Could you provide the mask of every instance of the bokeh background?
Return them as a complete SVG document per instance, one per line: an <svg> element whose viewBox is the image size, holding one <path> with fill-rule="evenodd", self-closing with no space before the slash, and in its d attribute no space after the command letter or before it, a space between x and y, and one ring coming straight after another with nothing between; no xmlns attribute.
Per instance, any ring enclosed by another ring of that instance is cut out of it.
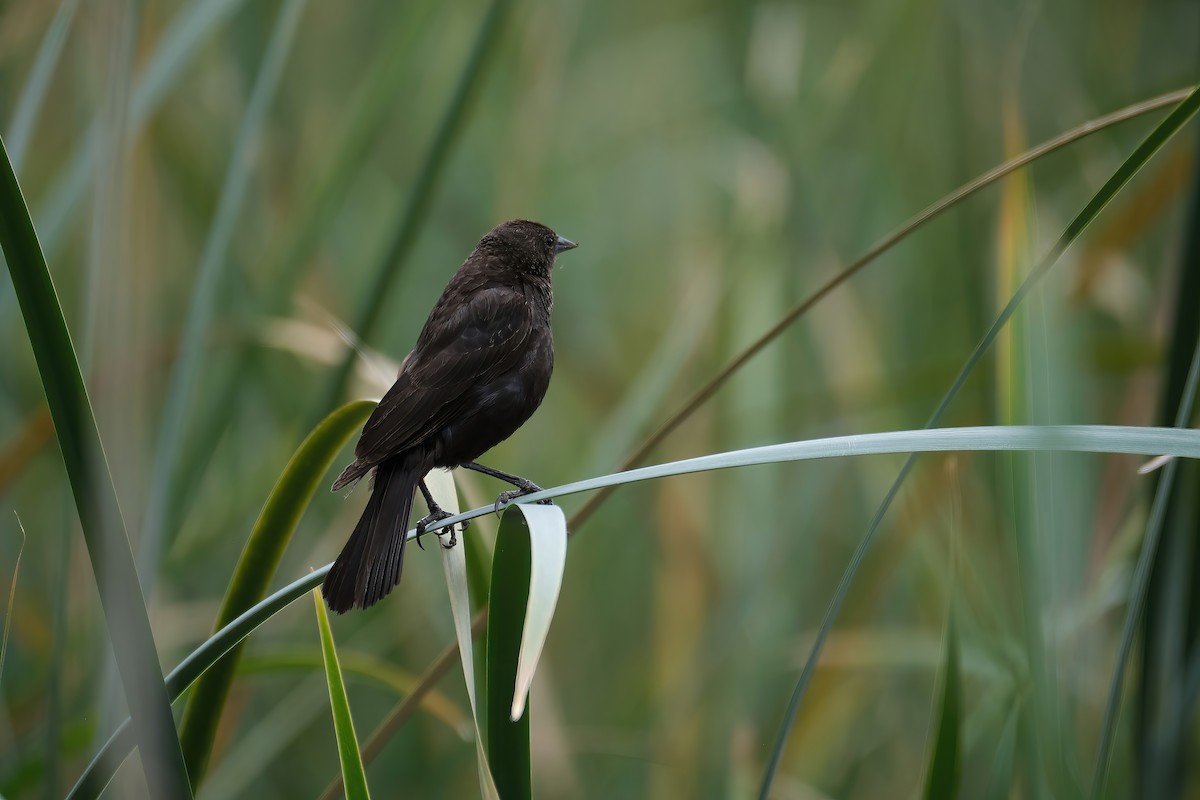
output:
<svg viewBox="0 0 1200 800"><path fill-rule="evenodd" d="M730 2L599 0L430 2L16 1L0 7L0 123L38 229L85 374L139 566L162 663L168 670L207 636L243 541L291 452L335 401L380 394L449 276L487 229L508 217L533 217L582 244L555 270L557 373L541 411L486 461L549 486L613 471L686 397L805 297L908 217L1006 158L1103 113L1195 83L1200 70L1200 6L1186 1ZM1143 535L1152 483L1132 457L929 455L908 479L840 615L794 726L774 789L778 798L918 796L925 782L951 598L962 649L962 797L1082 797L1088 784L1133 562ZM573 533L564 587L533 695L534 781L540 797L745 797L756 791L789 696L838 579L903 459L875 457L734 470L636 485L619 491ZM921 426L1016 284L1164 112L1106 129L973 196L896 247L804 315L652 453L655 462L777 442ZM952 406L945 424L1058 423L1159 424L1182 269L1188 261L1196 128L1173 140L1065 256ZM0 587L7 593L18 552L23 552L0 683L0 793L9 798L61 797L124 712L96 588L24 328L6 274L0 289ZM201 798L317 796L338 768L311 604L301 601L254 634L227 709ZM369 731L454 636L437 555L413 551L402 586L379 607L334 621L343 659L368 663L349 684L359 733ZM1139 792L1138 744L1161 732L1176 758L1192 755L1192 556L1185 540L1151 610L1171 632L1146 705L1142 665L1134 659L1109 784L1112 798ZM464 797L476 793L473 745L459 733L469 709L458 668L439 684L438 706L413 717L367 771L377 797ZM367 493L317 495L286 554L276 586L330 561L343 544ZM368 356L342 391L329 395L348 338ZM108 796L137 797L145 790L135 757L120 772ZM468 506L487 503L501 487L481 479L461 482ZM1197 773L1184 766L1171 790L1195 796ZM496 521L485 517L469 534L487 548ZM1155 728L1155 707L1184 712ZM569 516L586 497L561 500Z"/></svg>

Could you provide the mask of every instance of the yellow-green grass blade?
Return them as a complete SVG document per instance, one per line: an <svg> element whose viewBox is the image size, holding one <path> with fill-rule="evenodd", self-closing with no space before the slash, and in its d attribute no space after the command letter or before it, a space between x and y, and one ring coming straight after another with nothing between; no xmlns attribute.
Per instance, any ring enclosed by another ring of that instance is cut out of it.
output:
<svg viewBox="0 0 1200 800"><path fill-rule="evenodd" d="M299 522L338 453L365 422L375 405L369 401L355 401L336 410L311 432L288 462L263 506L234 570L214 626L214 634L263 598ZM205 772L220 719L241 652L240 643L220 662L207 671L199 680L184 715L180 732L185 758L194 781L198 783Z"/></svg>
<svg viewBox="0 0 1200 800"><path fill-rule="evenodd" d="M0 143L0 241L45 392L82 527L124 690L150 791L156 797L191 797L191 791L123 518L72 342L30 215L7 153Z"/></svg>
<svg viewBox="0 0 1200 800"><path fill-rule="evenodd" d="M315 605L328 688L346 800L366 800L370 797L347 696L327 613L320 590L314 589L311 594Z"/></svg>

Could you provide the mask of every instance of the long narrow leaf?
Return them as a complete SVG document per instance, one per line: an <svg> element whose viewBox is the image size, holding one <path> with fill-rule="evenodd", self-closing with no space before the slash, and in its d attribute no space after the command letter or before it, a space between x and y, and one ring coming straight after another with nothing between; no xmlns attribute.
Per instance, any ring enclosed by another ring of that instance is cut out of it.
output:
<svg viewBox="0 0 1200 800"><path fill-rule="evenodd" d="M953 800L958 796L959 780L961 768L960 747L960 735L962 708L959 646L953 612L951 611L947 627L945 650L937 724L926 781L925 800Z"/></svg>
<svg viewBox="0 0 1200 800"><path fill-rule="evenodd" d="M125 693L150 790L154 797L191 797L191 791L126 530L78 362L37 237L12 166L0 142L0 240L43 385L82 526Z"/></svg>
<svg viewBox="0 0 1200 800"><path fill-rule="evenodd" d="M510 719L517 720L523 715L527 698L557 602L565 567L567 544L567 530L564 515L559 507L524 503L517 506L522 514L530 541L531 575L520 646L516 679L510 711Z"/></svg>
<svg viewBox="0 0 1200 800"><path fill-rule="evenodd" d="M824 458L902 453L915 451L1014 450L1052 450L1170 456L1200 459L1200 431L1112 426L1013 426L906 431L830 438L740 450L642 468L564 485L525 496L522 501L533 501L589 491L601 488L719 469ZM205 671L270 618L321 583L329 569L328 564L282 588L237 617L186 657L167 677L166 684L170 697L177 698ZM97 780L98 763L115 754L123 759L134 745L126 720L95 758L79 782ZM446 519L442 525L453 525L494 512L491 504ZM94 797L94 794L78 794L79 783L70 797ZM415 530L408 531L408 538L415 538ZM447 651L452 660L456 648Z"/></svg>
<svg viewBox="0 0 1200 800"><path fill-rule="evenodd" d="M323 599L319 590L314 589L311 593L315 605L336 737L342 774L347 800L366 800L370 797L344 683Z"/></svg>
<svg viewBox="0 0 1200 800"><path fill-rule="evenodd" d="M486 672L487 710L487 750L497 788L505 800L529 798L532 793L529 716L527 712L515 720L511 718L518 667L521 641L530 586L531 566L531 546L524 516L512 508L505 511L496 540L490 585Z"/></svg>
<svg viewBox="0 0 1200 800"><path fill-rule="evenodd" d="M458 546L442 549L442 560L463 674L472 714L478 778L481 796L487 800L498 800L499 796L484 747L480 728L472 645L473 635L470 622L470 604L464 544L460 542ZM427 484L435 499L442 508L453 513L459 510L457 493L453 479L447 471L435 470L426 477ZM461 526L455 526L455 535L461 537L464 531Z"/></svg>
<svg viewBox="0 0 1200 800"><path fill-rule="evenodd" d="M357 432L375 406L374 402L358 401L344 406L328 416L302 443L284 469L267 499L239 558L214 626L214 634L264 596L295 530L334 459L352 435ZM183 718L180 734L185 757L193 782L199 783L205 771L222 712L241 652L240 645L200 678Z"/></svg>
<svg viewBox="0 0 1200 800"><path fill-rule="evenodd" d="M936 424L998 334L1027 295L1051 269L1061 256L1120 190L1163 145L1187 123L1200 107L1200 87L1190 93L1140 144L1070 223L1044 258L1023 282L968 359L927 423L929 428ZM915 455L908 458L883 500L841 579L821 624L809 658L797 682L774 744L759 794L764 800L768 795L801 700L813 673L823 644L882 520L915 462Z"/></svg>

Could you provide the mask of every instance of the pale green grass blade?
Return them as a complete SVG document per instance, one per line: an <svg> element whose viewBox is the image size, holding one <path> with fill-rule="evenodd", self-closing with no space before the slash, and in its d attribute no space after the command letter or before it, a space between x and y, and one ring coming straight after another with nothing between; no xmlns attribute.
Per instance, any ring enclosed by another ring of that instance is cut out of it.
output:
<svg viewBox="0 0 1200 800"><path fill-rule="evenodd" d="M268 497L252 530L234 570L214 626L214 634L264 596L295 530L334 460L350 438L358 432L375 406L372 401L356 401L342 407L327 417L302 443L288 462ZM206 770L219 723L241 652L239 644L219 663L205 673L198 681L181 723L180 735L185 757L193 783L199 784Z"/></svg>
<svg viewBox="0 0 1200 800"><path fill-rule="evenodd" d="M528 694L557 603L566 561L567 531L565 516L557 505L523 504L516 506L523 515L527 534L530 540L531 575L520 645L515 687L510 710L510 719L516 721L523 715Z"/></svg>
<svg viewBox="0 0 1200 800"><path fill-rule="evenodd" d="M257 77L224 179L213 222L203 250L183 329L178 358L172 371L158 432L153 460L152 479L139 550L139 562L149 577L154 574L166 534L164 523L169 514L168 504L173 492L177 461L186 423L189 403L196 390L205 342L216 308L216 301L229 261L228 252L241 212L261 131L284 72L306 0L289 0L280 10Z"/></svg>
<svg viewBox="0 0 1200 800"><path fill-rule="evenodd" d="M986 351L1025 297L1050 270L1064 252L1120 190L1162 146L1190 120L1200 105L1200 89L1196 89L1169 114L1142 142L1069 224L1046 256L1026 278L970 356L950 388L933 413L927 426L936 424ZM915 462L913 455L905 463L882 502L839 583L821 626L809 660L798 680L772 751L760 791L760 799L767 797L801 699L810 680L823 643L865 555L883 518Z"/></svg>
<svg viewBox="0 0 1200 800"><path fill-rule="evenodd" d="M442 561L465 684L471 709L478 778L481 796L490 800L499 797L483 742L479 721L470 615L469 585L466 568L465 545L461 542L464 532L460 526L456 526L457 546L450 548L442 548ZM459 509L458 497L452 474L443 470L435 470L426 476L426 483L438 504L448 512L457 513ZM446 538L439 530L439 540L446 543Z"/></svg>
<svg viewBox="0 0 1200 800"><path fill-rule="evenodd" d="M968 182L924 209L885 236L858 258L813 292L734 358L695 392L622 463L626 470L640 463L700 408L704 406L728 380L793 324L849 279L930 222L987 186L1043 157L1109 126L1184 101L1193 90L1187 89L1160 96L1095 119L1046 141ZM576 531L610 495L607 491L596 495L571 518L571 528Z"/></svg>
<svg viewBox="0 0 1200 800"><path fill-rule="evenodd" d="M1123 453L1200 458L1200 431L1116 426L1004 426L904 431L839 437L752 448L662 464L563 485L522 497L523 503L643 481L730 468L813 459L918 452L955 451L1055 450L1102 453ZM190 654L166 678L169 696L177 698L205 671L270 618L321 583L328 571L328 564L282 588L237 617ZM98 754L81 780L81 784L98 763L114 753L123 759L134 746L127 720ZM442 524L453 525L494 512L491 505L451 516ZM415 529L408 532L408 538L415 538ZM71 797L95 796L73 793Z"/></svg>
<svg viewBox="0 0 1200 800"><path fill-rule="evenodd" d="M325 605L319 590L314 589L311 594L315 605L327 681L344 786L347 800L368 800L369 794L363 763L360 755L349 704Z"/></svg>
<svg viewBox="0 0 1200 800"><path fill-rule="evenodd" d="M88 396L57 296L11 163L4 151L0 172L0 240L36 361L81 522L123 686L134 724L148 786L156 797L191 797L191 792L130 545Z"/></svg>

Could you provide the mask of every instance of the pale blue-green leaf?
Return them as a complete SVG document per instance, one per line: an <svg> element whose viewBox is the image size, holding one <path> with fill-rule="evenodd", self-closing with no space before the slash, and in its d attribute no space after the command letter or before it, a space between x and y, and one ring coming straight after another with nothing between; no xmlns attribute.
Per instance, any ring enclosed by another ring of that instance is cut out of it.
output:
<svg viewBox="0 0 1200 800"><path fill-rule="evenodd" d="M477 769L481 795L488 800L499 800L499 795L491 775L480 729L475 683L471 611L464 545L460 542L456 547L441 547L443 568L445 574L462 668L471 709L474 727ZM453 477L449 471L434 470L425 477L426 484L437 503L444 509L452 513L458 513L460 507ZM464 533L461 526L455 526L457 536L461 537ZM444 543L449 540L439 532L439 537Z"/></svg>
<svg viewBox="0 0 1200 800"><path fill-rule="evenodd" d="M561 509L555 505L533 505L522 503L517 506L525 517L531 544L531 571L529 593L520 648L516 682L510 714L512 720L518 720L524 712L527 697L557 603L566 561L567 539L566 521Z"/></svg>

